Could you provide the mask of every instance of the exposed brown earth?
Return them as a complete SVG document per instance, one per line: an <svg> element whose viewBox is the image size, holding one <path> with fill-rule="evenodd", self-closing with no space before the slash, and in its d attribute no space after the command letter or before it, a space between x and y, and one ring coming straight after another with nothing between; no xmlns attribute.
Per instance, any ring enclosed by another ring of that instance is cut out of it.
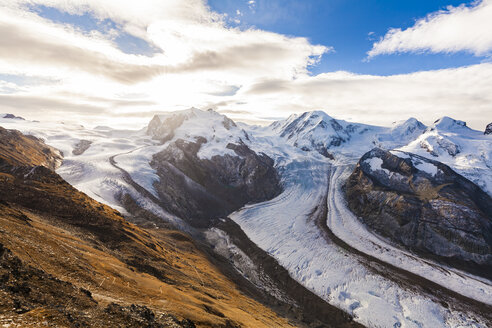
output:
<svg viewBox="0 0 492 328"><path fill-rule="evenodd" d="M0 126L0 168L3 172L7 166L43 166L54 169L61 164L62 158L59 151L47 145L41 140L35 137L24 135L20 132L16 130L8 130Z"/></svg>

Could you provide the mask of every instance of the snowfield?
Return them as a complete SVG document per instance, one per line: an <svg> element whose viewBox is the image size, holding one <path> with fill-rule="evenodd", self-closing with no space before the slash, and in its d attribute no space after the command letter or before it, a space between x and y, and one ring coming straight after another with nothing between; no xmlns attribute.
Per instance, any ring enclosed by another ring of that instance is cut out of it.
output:
<svg viewBox="0 0 492 328"><path fill-rule="evenodd" d="M407 152L413 153L430 159L439 161L449 166L459 173L479 186L490 195L492 196L492 135L486 135L481 131L473 130L467 127L465 122L454 120L448 117L444 117L438 120L421 135L416 139L404 146L397 149Z"/></svg>
<svg viewBox="0 0 492 328"><path fill-rule="evenodd" d="M465 313L446 307L431 297L403 287L394 281L368 268L361 256L352 253L330 240L318 224L324 224L336 237L362 253L421 276L456 292L492 306L492 282L421 259L392 245L369 231L347 207L341 187L362 155L376 146L392 150L393 155L408 157L403 151L413 153L445 163L492 195L492 136L467 128L463 122L443 117L429 128L414 119L396 123L393 127L379 127L336 120L321 112L311 112L276 122L268 127L249 126L245 124L230 125L224 116L212 111L191 109L158 117L162 122L172 115L184 117L184 121L171 137L162 144L146 134L146 130L118 130L106 127L90 129L77 125L0 118L0 126L36 136L63 152L64 162L56 171L72 185L97 200L126 213L119 200L120 194L127 192L143 207L166 221L181 225L182 220L163 210L155 201L157 195L153 186L158 177L149 164L153 155L163 150L178 138L195 142L199 136L206 139L198 154L202 158L234 153L225 147L229 143L243 142L257 153L265 153L273 159L280 174L284 190L278 197L262 203L250 204L231 214L230 218L240 225L249 238L286 268L292 277L330 303L353 315L357 321L370 327L487 327L474 313ZM219 230L207 235L225 254L236 254L235 260L246 270L252 264ZM417 168L432 175L437 174L437 167L428 163L420 163ZM91 141L89 147L80 155L73 154L82 140ZM124 176L125 170L136 184L148 192L147 196L138 191ZM372 170L384 170L377 158L370 158ZM251 280L259 279L250 271Z"/></svg>

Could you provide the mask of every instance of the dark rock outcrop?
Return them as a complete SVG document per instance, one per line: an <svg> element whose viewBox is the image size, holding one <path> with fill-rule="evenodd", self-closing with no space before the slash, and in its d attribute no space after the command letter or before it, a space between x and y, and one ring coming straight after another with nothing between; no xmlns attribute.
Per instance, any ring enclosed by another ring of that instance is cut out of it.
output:
<svg viewBox="0 0 492 328"><path fill-rule="evenodd" d="M486 127L485 131L484 132L485 135L489 135L492 134L492 123L489 123Z"/></svg>
<svg viewBox="0 0 492 328"><path fill-rule="evenodd" d="M221 156L216 155L209 159L200 159L197 154L202 144L207 141L203 138L197 138L196 142L189 142L179 139L163 151L155 155L151 164L161 179L153 185L159 197L170 212L189 220L191 224L197 227L207 227L211 219L227 215L249 202L258 202L273 198L280 193L281 189L279 178L272 159L264 154L257 154L243 143L237 144L228 143L227 148L233 150L237 156L233 156L228 154Z"/></svg>
<svg viewBox="0 0 492 328"><path fill-rule="evenodd" d="M369 228L398 244L419 254L492 279L492 199L476 185L440 162L432 161L416 155L400 152L398 156L381 149L373 149L362 157L354 171L346 183L346 195L350 209L358 215Z"/></svg>
<svg viewBox="0 0 492 328"><path fill-rule="evenodd" d="M154 139L159 140L164 143L165 142L172 139L174 136L174 132L177 128L181 126L186 118L186 115L179 113L177 113L162 117L155 115L149 124L147 128L147 134L151 136Z"/></svg>
<svg viewBox="0 0 492 328"><path fill-rule="evenodd" d="M75 146L72 152L74 156L75 155L81 155L89 148L92 143L91 141L87 140L80 140Z"/></svg>
<svg viewBox="0 0 492 328"><path fill-rule="evenodd" d="M26 120L23 117L17 116L13 114L12 114L8 113L10 114L5 114L3 117L3 118L8 119L13 119L22 120Z"/></svg>

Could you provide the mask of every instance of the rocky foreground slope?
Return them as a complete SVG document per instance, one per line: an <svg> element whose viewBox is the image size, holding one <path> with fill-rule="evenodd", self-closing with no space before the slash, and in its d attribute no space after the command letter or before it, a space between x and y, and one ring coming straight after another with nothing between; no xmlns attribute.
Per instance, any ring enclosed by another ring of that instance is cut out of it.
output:
<svg viewBox="0 0 492 328"><path fill-rule="evenodd" d="M424 256L442 261L452 266L492 279L492 198L473 183L455 172L447 165L413 154L396 151L391 152L376 148L365 154L360 160L345 186L349 207L374 231L402 246Z"/></svg>

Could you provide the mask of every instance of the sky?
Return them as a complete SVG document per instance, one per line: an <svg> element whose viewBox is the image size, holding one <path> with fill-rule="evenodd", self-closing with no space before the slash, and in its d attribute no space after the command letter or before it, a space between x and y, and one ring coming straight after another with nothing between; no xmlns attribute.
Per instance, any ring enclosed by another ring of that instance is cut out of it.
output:
<svg viewBox="0 0 492 328"><path fill-rule="evenodd" d="M323 110L333 117L357 122L384 125L414 117L429 125L443 115L463 120L473 128L482 130L492 119L492 0L470 1L444 0L207 0L11 0L0 3L0 113L11 113L36 120L64 120L89 125L111 125L117 127L142 127L157 113L194 107L205 109L212 108L236 120L264 125L292 114L312 110Z"/></svg>

